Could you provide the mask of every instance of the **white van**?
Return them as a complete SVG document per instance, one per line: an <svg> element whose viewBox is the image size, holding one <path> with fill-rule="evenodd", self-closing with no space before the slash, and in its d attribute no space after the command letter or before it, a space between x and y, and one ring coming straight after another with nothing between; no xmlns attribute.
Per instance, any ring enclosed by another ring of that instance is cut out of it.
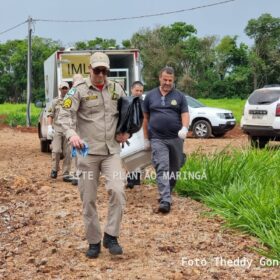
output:
<svg viewBox="0 0 280 280"><path fill-rule="evenodd" d="M51 141L47 139L47 111L52 101L58 94L58 90L59 84L63 81L67 82L72 87L72 78L74 74L82 74L85 78L89 75L88 68L90 57L96 51L105 53L109 56L110 62L110 73L107 78L119 82L122 86L128 95L129 93L131 84L137 80L141 80L141 67L142 67L139 50L135 49L110 49L106 50L69 50L57 51L50 56L44 63L45 97L46 104L41 113L38 124L38 135L40 139L41 152L50 152L50 145ZM122 151L121 156L128 171L132 171L138 168L142 168L150 163L150 152L144 151L144 138L142 130L129 139L130 145L125 145Z"/></svg>

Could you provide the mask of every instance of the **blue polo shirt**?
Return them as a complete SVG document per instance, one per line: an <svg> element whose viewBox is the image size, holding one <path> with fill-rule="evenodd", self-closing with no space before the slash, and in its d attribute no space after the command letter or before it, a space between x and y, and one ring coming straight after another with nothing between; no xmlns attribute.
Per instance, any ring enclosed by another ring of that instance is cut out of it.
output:
<svg viewBox="0 0 280 280"><path fill-rule="evenodd" d="M155 88L147 93L144 102L143 111L149 114L149 122L148 126L149 134L149 138L162 139L172 139L178 137L178 131L182 128L182 123L181 114L188 111L188 106L185 95L176 89L172 89L166 96L162 96L159 88Z"/></svg>

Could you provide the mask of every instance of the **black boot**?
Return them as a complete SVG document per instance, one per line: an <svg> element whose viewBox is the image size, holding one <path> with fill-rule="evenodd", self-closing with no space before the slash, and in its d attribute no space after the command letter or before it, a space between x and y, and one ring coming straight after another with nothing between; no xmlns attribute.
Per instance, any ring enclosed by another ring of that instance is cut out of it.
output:
<svg viewBox="0 0 280 280"><path fill-rule="evenodd" d="M72 176L68 174L64 174L66 175L63 175L63 181L66 182L70 182L71 184L72 180Z"/></svg>
<svg viewBox="0 0 280 280"><path fill-rule="evenodd" d="M86 251L86 256L89 258L97 258L101 250L101 242L100 242L96 244L89 244L89 248L87 252Z"/></svg>
<svg viewBox="0 0 280 280"><path fill-rule="evenodd" d="M123 254L123 252L122 247L118 244L117 237L112 236L108 234L105 231L103 241L103 245L104 247L109 249L109 252L113 255L119 255Z"/></svg>
<svg viewBox="0 0 280 280"><path fill-rule="evenodd" d="M127 188L133 189L134 187L134 186L133 182L129 181L127 181L126 189Z"/></svg>
<svg viewBox="0 0 280 280"><path fill-rule="evenodd" d="M52 170L51 173L50 177L54 179L58 178L57 177L57 171Z"/></svg>
<svg viewBox="0 0 280 280"><path fill-rule="evenodd" d="M141 173L139 172L132 172L128 174L127 179L127 183L126 187L132 189L133 189L135 185L140 185L141 177Z"/></svg>
<svg viewBox="0 0 280 280"><path fill-rule="evenodd" d="M126 188L134 189L132 188L134 188L134 184L133 179L131 179L132 174L131 176L132 173L129 173L127 177L127 183Z"/></svg>
<svg viewBox="0 0 280 280"><path fill-rule="evenodd" d="M72 185L77 186L78 184L78 178L74 177L73 177L72 181Z"/></svg>
<svg viewBox="0 0 280 280"><path fill-rule="evenodd" d="M161 201L159 206L158 211L162 213L169 213L171 208L170 203L165 201Z"/></svg>

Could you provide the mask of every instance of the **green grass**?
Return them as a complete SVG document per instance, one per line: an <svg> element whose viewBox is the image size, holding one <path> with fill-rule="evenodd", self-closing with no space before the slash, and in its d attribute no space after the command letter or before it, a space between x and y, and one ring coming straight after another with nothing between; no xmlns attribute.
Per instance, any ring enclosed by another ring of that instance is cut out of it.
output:
<svg viewBox="0 0 280 280"><path fill-rule="evenodd" d="M220 99L211 99L199 98L201 99L197 99L204 104L204 105L212 107L227 109L232 111L236 119L238 124L240 124L240 122L243 112L244 107L246 100L238 99L237 98L233 99L226 99L228 98Z"/></svg>
<svg viewBox="0 0 280 280"><path fill-rule="evenodd" d="M267 149L261 150L248 150L244 151L236 150L229 153L224 151L210 156L206 156L201 154L192 154L185 165L182 169L183 174L189 174L196 172L204 175L199 179L193 179L186 176L177 181L176 191L181 195L190 197L203 202L213 210L213 213L223 216L228 226L236 228L259 238L260 241L270 249L266 250L257 250L262 254L273 259L280 260L280 197L280 164L280 151Z"/></svg>
<svg viewBox="0 0 280 280"><path fill-rule="evenodd" d="M13 126L20 125L24 126L26 123L26 113L25 115L26 108L26 104L14 104L6 103L4 104L0 104L0 115L5 115L5 119L4 122L9 125ZM247 100L235 99L204 99L200 98L199 101L208 106L227 109L232 111L238 123L239 123L243 112L244 105ZM32 103L31 112L31 118L32 126L36 126L38 118L40 114L41 109L36 107Z"/></svg>
<svg viewBox="0 0 280 280"><path fill-rule="evenodd" d="M5 119L4 122L9 125L12 126L22 125L23 127L26 123L26 104L14 104L6 103L4 104L0 104L0 115L5 115ZM238 123L239 123L243 112L244 105L246 101L245 100L237 99L204 99L200 98L199 101L208 106L227 109L232 111ZM41 109L36 107L32 103L31 110L31 118L32 126L36 126L38 118L40 114Z"/></svg>
<svg viewBox="0 0 280 280"><path fill-rule="evenodd" d="M0 104L0 114L1 118L0 121L1 121L11 126L15 126L19 125L24 126L26 125L26 104L17 104L3 103L5 104ZM33 126L37 126L38 120L41 110L41 108L37 108L34 104L31 104L31 125Z"/></svg>

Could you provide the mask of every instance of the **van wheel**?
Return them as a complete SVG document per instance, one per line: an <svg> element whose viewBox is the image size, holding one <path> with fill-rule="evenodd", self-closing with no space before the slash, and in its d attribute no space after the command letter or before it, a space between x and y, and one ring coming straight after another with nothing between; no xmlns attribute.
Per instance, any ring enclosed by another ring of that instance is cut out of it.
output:
<svg viewBox="0 0 280 280"><path fill-rule="evenodd" d="M251 147L254 148L258 148L263 149L269 141L270 140L264 137L250 136L249 135L249 140L251 144Z"/></svg>
<svg viewBox="0 0 280 280"><path fill-rule="evenodd" d="M41 152L45 153L49 153L50 152L50 148L49 141L47 140L40 140L40 144Z"/></svg>
<svg viewBox="0 0 280 280"><path fill-rule="evenodd" d="M195 138L207 138L211 135L212 131L212 130L211 126L209 122L205 120L199 120L195 122L192 129L193 134Z"/></svg>

